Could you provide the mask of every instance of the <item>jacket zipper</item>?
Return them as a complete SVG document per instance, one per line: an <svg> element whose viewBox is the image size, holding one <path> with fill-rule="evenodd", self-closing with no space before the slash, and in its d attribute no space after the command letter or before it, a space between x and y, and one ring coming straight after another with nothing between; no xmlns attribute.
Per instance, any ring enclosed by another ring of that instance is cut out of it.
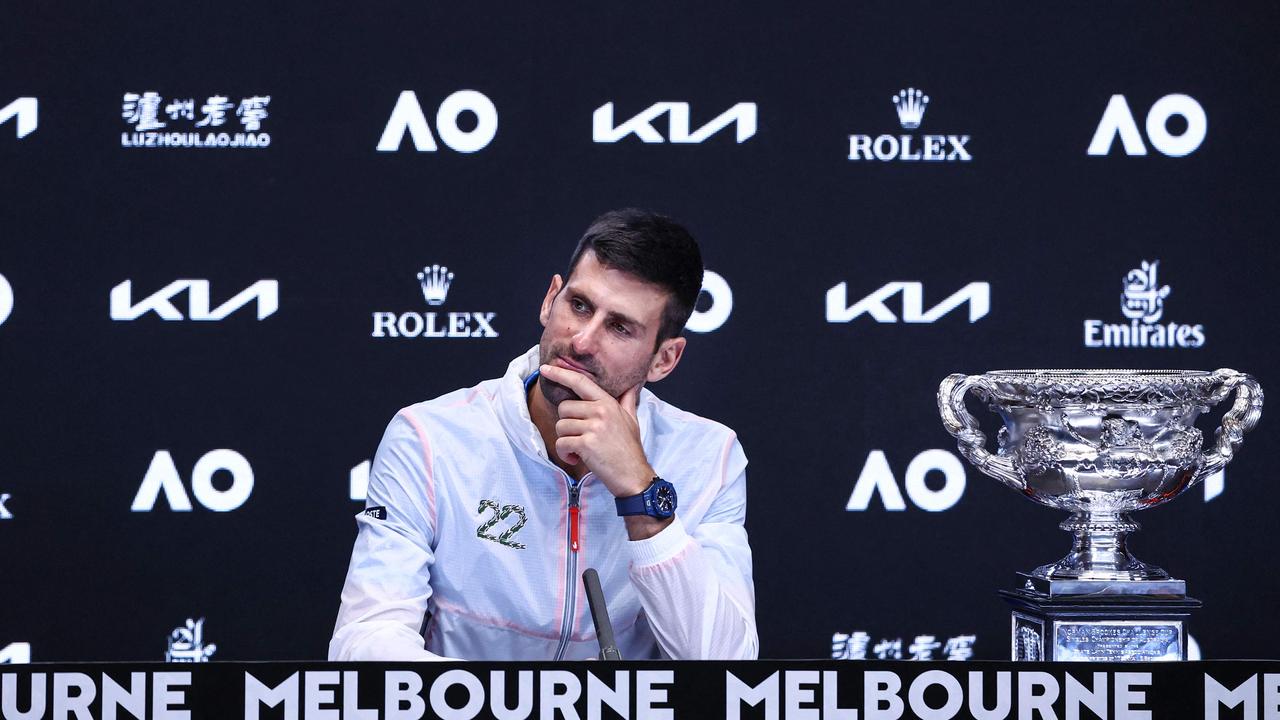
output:
<svg viewBox="0 0 1280 720"><path fill-rule="evenodd" d="M568 486L568 517L566 542L568 547L565 583L565 602L560 641L554 657L556 661L562 660L569 641L576 604L576 585L574 581L577 574L577 555L579 550L580 496L582 484L587 478L575 482L566 475Z"/></svg>

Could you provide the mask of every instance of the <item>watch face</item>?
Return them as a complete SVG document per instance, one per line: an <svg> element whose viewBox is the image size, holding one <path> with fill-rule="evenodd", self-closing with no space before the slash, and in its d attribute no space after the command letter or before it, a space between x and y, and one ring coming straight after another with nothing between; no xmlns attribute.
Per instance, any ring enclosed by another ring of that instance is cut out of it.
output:
<svg viewBox="0 0 1280 720"><path fill-rule="evenodd" d="M656 488L654 503L656 509L665 514L669 514L674 511L675 503L675 496L674 489L669 485L664 484Z"/></svg>

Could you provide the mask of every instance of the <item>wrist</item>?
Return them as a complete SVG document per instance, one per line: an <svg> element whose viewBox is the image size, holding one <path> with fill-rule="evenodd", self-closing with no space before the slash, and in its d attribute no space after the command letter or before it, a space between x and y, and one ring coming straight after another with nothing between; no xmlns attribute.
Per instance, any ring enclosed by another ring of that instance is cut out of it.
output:
<svg viewBox="0 0 1280 720"><path fill-rule="evenodd" d="M628 473L629 480L622 489L614 494L616 498L624 498L638 495L646 491L658 475L654 469L646 463L644 466L632 472Z"/></svg>
<svg viewBox="0 0 1280 720"><path fill-rule="evenodd" d="M674 520L674 516L663 519L639 515L641 516L628 516L624 518L629 540L633 541L644 540L651 538L670 526Z"/></svg>

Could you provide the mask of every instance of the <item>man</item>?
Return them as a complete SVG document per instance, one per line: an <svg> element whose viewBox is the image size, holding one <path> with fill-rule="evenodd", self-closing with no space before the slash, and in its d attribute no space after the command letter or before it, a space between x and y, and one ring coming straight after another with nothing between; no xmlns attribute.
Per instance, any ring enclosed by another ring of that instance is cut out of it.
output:
<svg viewBox="0 0 1280 720"><path fill-rule="evenodd" d="M401 410L389 425L372 464L370 484L329 654L331 660L487 659L576 660L594 657L599 649L579 576L593 566L600 575L621 655L626 659L746 659L758 656L750 551L745 530L745 456L732 430L666 404L643 387L673 372L687 343L680 335L699 294L703 270L698 247L686 230L668 218L635 209L605 213L589 227L572 256L566 278L553 276L539 313L544 330L539 345L511 363L505 376Z"/></svg>

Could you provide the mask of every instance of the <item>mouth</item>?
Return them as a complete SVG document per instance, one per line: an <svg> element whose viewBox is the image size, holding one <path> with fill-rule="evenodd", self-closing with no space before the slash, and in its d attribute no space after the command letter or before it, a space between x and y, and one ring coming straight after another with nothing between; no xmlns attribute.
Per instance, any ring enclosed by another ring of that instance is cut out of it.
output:
<svg viewBox="0 0 1280 720"><path fill-rule="evenodd" d="M595 374L585 366L571 360L562 356L557 356L552 363L557 366L587 375Z"/></svg>

